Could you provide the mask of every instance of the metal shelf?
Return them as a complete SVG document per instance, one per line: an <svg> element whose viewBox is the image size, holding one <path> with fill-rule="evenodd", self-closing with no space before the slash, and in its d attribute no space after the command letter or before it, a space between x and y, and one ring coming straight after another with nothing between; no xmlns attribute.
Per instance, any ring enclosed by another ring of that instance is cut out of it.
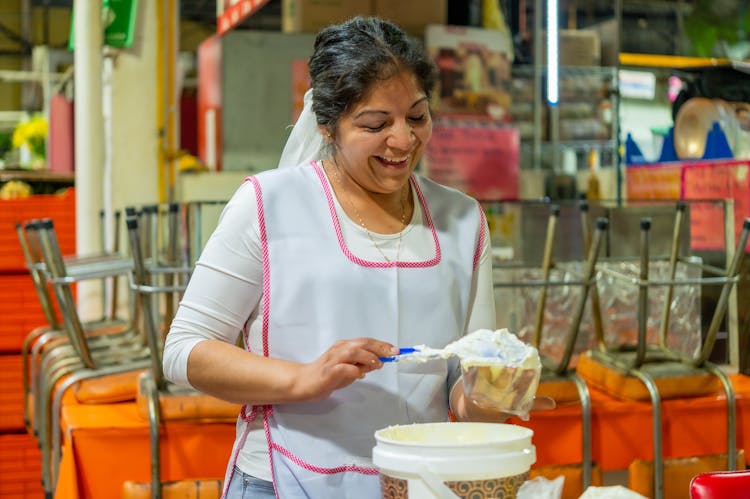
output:
<svg viewBox="0 0 750 499"><path fill-rule="evenodd" d="M727 59L663 55L651 54L619 53L619 61L621 66L629 66L652 67L680 69L730 65L733 62Z"/></svg>
<svg viewBox="0 0 750 499"><path fill-rule="evenodd" d="M36 182L55 183L73 185L75 177L74 173L68 173L56 172L45 170L6 169L0 169L0 182L4 182L14 180L20 180L28 182Z"/></svg>

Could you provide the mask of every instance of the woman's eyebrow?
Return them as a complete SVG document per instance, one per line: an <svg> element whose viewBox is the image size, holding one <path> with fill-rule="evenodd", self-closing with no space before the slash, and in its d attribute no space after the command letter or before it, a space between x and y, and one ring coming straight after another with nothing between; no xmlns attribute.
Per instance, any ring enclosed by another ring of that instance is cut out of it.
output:
<svg viewBox="0 0 750 499"><path fill-rule="evenodd" d="M353 119L357 119L365 115L374 114L378 114L387 115L388 113L387 111L381 110L364 110L355 115Z"/></svg>
<svg viewBox="0 0 750 499"><path fill-rule="evenodd" d="M417 106L423 101L428 100L428 97L425 95L415 101L412 105L410 109L412 109Z"/></svg>
<svg viewBox="0 0 750 499"><path fill-rule="evenodd" d="M388 115L389 113L388 111L382 110L371 109L367 109L360 112L353 117L354 120L368 114L377 114ZM411 106L410 109L417 107L420 103L428 99L427 96L423 96L415 101Z"/></svg>

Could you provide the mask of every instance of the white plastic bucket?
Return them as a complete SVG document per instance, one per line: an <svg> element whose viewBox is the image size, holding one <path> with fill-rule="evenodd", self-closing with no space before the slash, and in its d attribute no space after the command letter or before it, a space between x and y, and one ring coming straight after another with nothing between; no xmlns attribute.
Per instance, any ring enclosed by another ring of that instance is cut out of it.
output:
<svg viewBox="0 0 750 499"><path fill-rule="evenodd" d="M536 459L535 448L530 441L534 431L517 425L486 423L436 423L392 426L375 432L376 445L373 451L373 462L380 470L383 499L470 499L479 498L508 499L515 498L518 489L528 477L529 469Z"/></svg>

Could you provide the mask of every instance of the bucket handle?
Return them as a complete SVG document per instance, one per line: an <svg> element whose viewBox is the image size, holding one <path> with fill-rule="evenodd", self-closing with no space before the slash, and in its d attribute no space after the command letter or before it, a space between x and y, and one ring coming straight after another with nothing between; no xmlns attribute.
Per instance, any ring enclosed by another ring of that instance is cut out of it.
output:
<svg viewBox="0 0 750 499"><path fill-rule="evenodd" d="M460 499L443 481L440 477L431 471L425 465L418 470L421 479L438 499Z"/></svg>

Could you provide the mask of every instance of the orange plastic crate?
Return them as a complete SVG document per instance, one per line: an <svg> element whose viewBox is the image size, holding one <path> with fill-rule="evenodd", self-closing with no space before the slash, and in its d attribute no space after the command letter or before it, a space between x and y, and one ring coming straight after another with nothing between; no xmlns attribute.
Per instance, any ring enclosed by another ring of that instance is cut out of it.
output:
<svg viewBox="0 0 750 499"><path fill-rule="evenodd" d="M44 315L31 278L28 274L14 274L0 275L0 322L0 353L20 353L25 337L33 330L48 323Z"/></svg>
<svg viewBox="0 0 750 499"><path fill-rule="evenodd" d="M59 241L63 254L75 254L75 193L73 188L69 188L61 194L45 195L34 195L24 199L0 200L0 272L21 271L25 269L25 262L16 233L15 227L17 223L40 218L51 218L54 222Z"/></svg>
<svg viewBox="0 0 750 499"><path fill-rule="evenodd" d="M20 355L0 355L0 432L19 431L23 431L25 427L23 419L23 392L22 369L22 360Z"/></svg>
<svg viewBox="0 0 750 499"><path fill-rule="evenodd" d="M36 442L29 434L8 434L0 435L0 496L4 499L27 499L44 497L44 492L41 482L41 455Z"/></svg>

